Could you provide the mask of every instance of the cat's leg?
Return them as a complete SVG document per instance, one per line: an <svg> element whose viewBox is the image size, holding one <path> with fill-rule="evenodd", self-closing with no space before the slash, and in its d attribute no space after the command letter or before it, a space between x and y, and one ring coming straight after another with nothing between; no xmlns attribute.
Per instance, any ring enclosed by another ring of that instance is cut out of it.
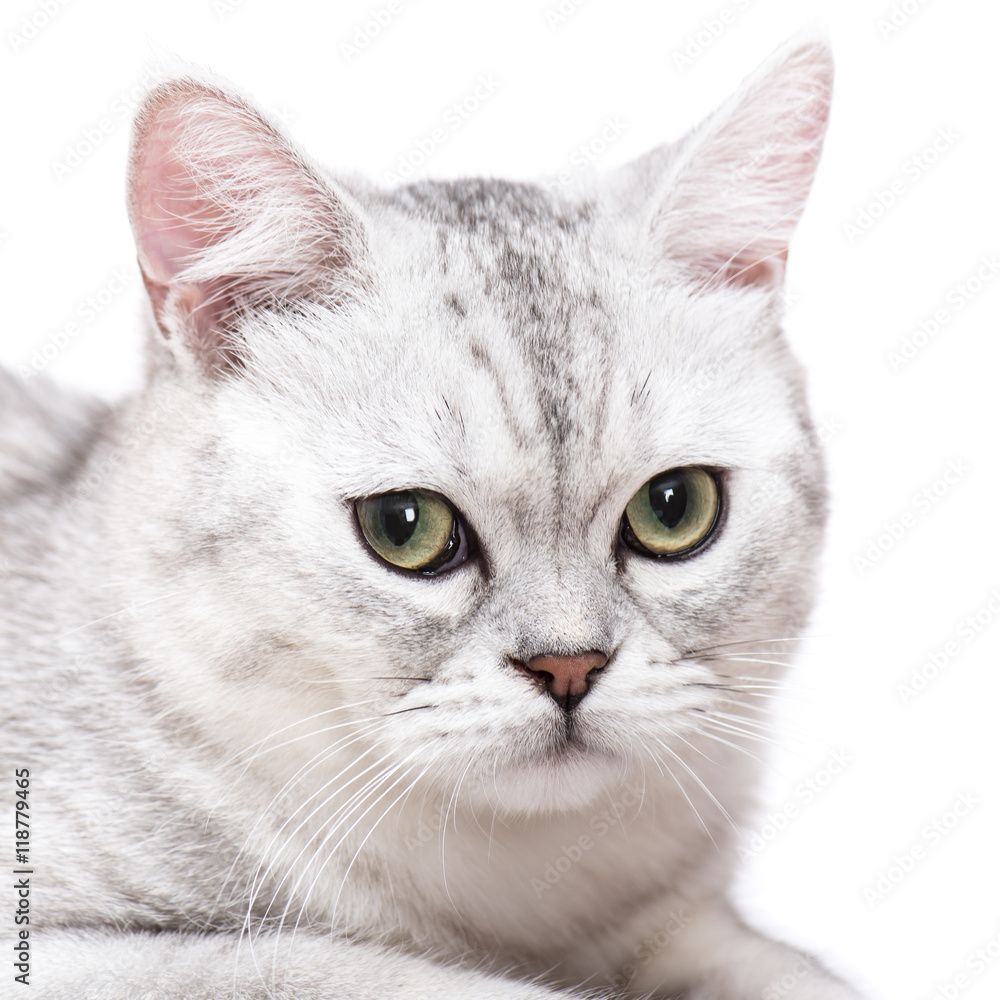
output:
<svg viewBox="0 0 1000 1000"><path fill-rule="evenodd" d="M690 908L672 909L665 922L660 913L648 914L631 925L641 943L629 952L632 959L617 982L637 993L648 993L657 997L682 997L686 1000L861 1000L860 994L822 966L816 959L794 948L770 938L743 923L724 900ZM658 929L650 935L649 927Z"/></svg>
<svg viewBox="0 0 1000 1000"><path fill-rule="evenodd" d="M471 1000L570 1000L570 995L529 983L449 967L376 946L301 933L259 937L252 947L234 936L163 933L120 933L92 930L71 931L42 928L32 934L31 995L39 1000L315 1000L443 1000L462 997Z"/></svg>

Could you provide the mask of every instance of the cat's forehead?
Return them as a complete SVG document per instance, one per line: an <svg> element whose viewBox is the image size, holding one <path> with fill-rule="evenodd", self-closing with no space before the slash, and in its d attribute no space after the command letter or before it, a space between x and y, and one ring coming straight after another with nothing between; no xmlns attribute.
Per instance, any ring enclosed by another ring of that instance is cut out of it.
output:
<svg viewBox="0 0 1000 1000"><path fill-rule="evenodd" d="M444 396L452 412L462 411L465 425L508 435L524 450L587 452L608 441L620 452L615 433L659 439L666 420L679 449L704 430L711 434L712 415L723 397L740 392L733 375L748 363L773 322L760 296L693 293L685 282L665 280L639 227L621 221L600 198L572 202L535 185L473 179L452 183L427 183L397 192L392 207L406 219L390 252L396 288L387 298L389 337L403 337L416 352L414 370L422 374L419 393ZM785 374L780 363L773 373L780 382Z"/></svg>
<svg viewBox="0 0 1000 1000"><path fill-rule="evenodd" d="M572 442L596 444L610 420L611 394L625 384L643 352L627 328L621 282L625 274L624 261L612 254L592 204L564 202L538 187L498 181L471 180L446 184L425 184L398 192L392 206L401 215L404 238L387 251L394 288L387 298L389 337L405 339L420 377L417 392L426 398L439 397L464 433L489 438L527 455L553 455Z"/></svg>
<svg viewBox="0 0 1000 1000"><path fill-rule="evenodd" d="M603 331L589 322L594 310L600 308L607 274L594 267L592 251L605 233L592 202L565 202L539 186L502 181L474 179L447 183L426 183L397 191L387 206L393 216L392 245L382 248L393 272L414 280L413 297L423 299L427 311L442 309L460 319L491 313L501 321L502 331L497 334L519 346L524 357L545 360L561 355L568 361L577 342L590 342Z"/></svg>
<svg viewBox="0 0 1000 1000"><path fill-rule="evenodd" d="M759 399L780 410L784 393L772 390L784 377L772 358L757 364L767 384L740 377L749 360L733 347L756 321L745 303L726 296L693 299L681 288L664 287L645 273L639 240L597 203L569 204L534 186L480 180L447 184L427 184L398 192L376 220L372 246L383 264L378 273L379 310L363 314L331 343L326 326L311 342L325 344L317 366L330 371L336 393L323 389L338 478L356 495L411 486L435 488L457 502L502 504L512 511L540 512L545 505L589 517L600 498L632 489L662 469L687 463L725 466L748 461L763 464L785 414L766 414Z"/></svg>

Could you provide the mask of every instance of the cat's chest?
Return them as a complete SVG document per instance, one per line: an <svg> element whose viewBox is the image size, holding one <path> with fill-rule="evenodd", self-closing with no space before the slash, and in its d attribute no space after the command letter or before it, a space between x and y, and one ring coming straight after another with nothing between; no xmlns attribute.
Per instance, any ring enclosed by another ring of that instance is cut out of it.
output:
<svg viewBox="0 0 1000 1000"><path fill-rule="evenodd" d="M607 798L569 814L531 821L442 811L404 810L353 854L350 877L339 872L334 899L337 911L327 914L336 923L351 913L360 924L392 931L418 945L461 955L471 949L494 949L502 961L503 954L535 955L542 968L554 953L571 954L581 941L599 939L607 927L624 922L650 898L691 894L723 874L699 859L718 854L684 799L679 805L688 811L668 823L666 814L680 808L672 795L665 794L657 808L650 806L655 790L630 783L609 791Z"/></svg>

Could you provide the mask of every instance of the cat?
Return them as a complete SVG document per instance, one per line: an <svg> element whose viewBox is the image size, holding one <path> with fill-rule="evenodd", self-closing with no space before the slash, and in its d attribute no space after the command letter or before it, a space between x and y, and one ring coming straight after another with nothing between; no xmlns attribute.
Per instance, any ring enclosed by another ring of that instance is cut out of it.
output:
<svg viewBox="0 0 1000 1000"><path fill-rule="evenodd" d="M784 262L822 147L833 80L826 43L802 38L787 45L687 137L574 190L497 180L423 181L390 191L321 170L232 88L192 75L153 88L133 128L128 206L151 310L145 389L116 408L10 373L0 374L0 543L5 779L24 823L16 971L44 998L522 998L647 995L695 1000L849 1000L858 994L814 959L745 925L728 900L740 825L751 817L758 764L753 739L767 727L767 701L809 613L826 509L824 469L800 370L780 331Z"/></svg>

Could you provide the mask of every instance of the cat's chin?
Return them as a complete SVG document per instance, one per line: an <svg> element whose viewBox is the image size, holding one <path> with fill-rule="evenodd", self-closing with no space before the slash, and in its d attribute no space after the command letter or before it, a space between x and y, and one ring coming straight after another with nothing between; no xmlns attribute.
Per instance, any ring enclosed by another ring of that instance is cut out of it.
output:
<svg viewBox="0 0 1000 1000"><path fill-rule="evenodd" d="M608 791L620 787L626 780L621 763L600 756L578 744L566 744L548 754L540 754L534 759L498 771L469 789L474 806L484 806L501 815L538 815L572 811L588 807L607 797Z"/></svg>

